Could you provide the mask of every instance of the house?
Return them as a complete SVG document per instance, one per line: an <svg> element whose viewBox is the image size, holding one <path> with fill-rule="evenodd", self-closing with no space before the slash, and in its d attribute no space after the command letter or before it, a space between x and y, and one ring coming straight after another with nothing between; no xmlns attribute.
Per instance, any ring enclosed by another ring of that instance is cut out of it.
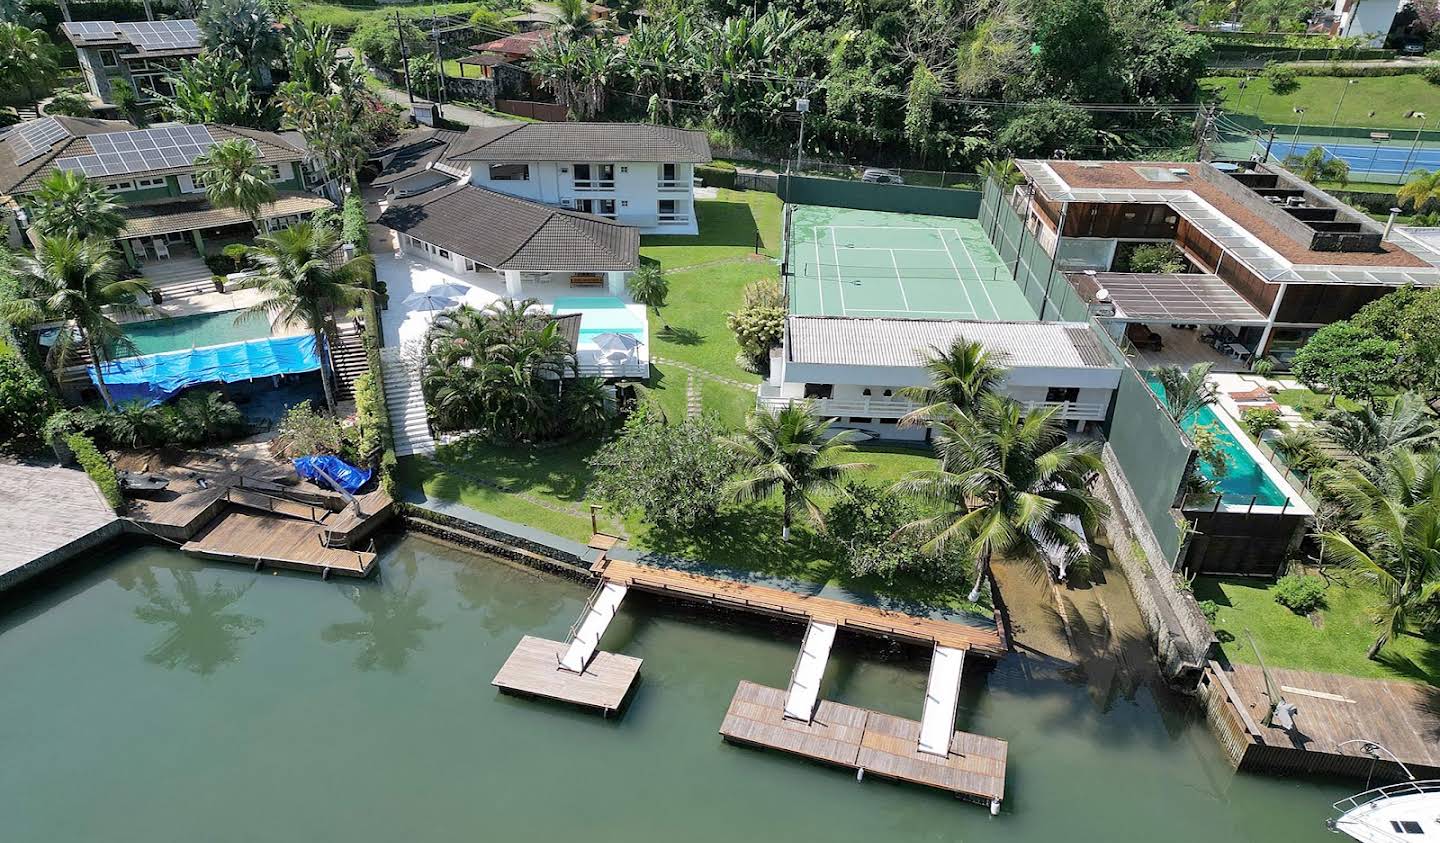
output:
<svg viewBox="0 0 1440 843"><path fill-rule="evenodd" d="M1406 5L1405 0L1335 0L1330 31L1332 36L1350 38L1363 38L1365 46L1378 48L1383 46L1399 12Z"/></svg>
<svg viewBox="0 0 1440 843"><path fill-rule="evenodd" d="M568 210L604 217L637 228L641 234L698 234L694 207L694 165L712 161L708 141L703 133L650 124L626 123L526 123L499 127L473 128L459 134L442 131L410 135L382 158L382 170L372 185L384 187L391 196L409 196L453 180Z"/></svg>
<svg viewBox="0 0 1440 843"><path fill-rule="evenodd" d="M115 105L114 85L125 85L132 89L141 103L174 93L166 77L176 73L186 62L198 57L202 49L201 35L195 19L127 22L103 21L65 21L60 30L74 47L91 96L106 105Z"/></svg>
<svg viewBox="0 0 1440 843"><path fill-rule="evenodd" d="M1380 224L1273 164L1251 163L1031 161L1016 162L1025 179L1007 197L1048 256L1051 270L1061 272L1094 313L1137 346L1150 365L1208 360L1221 369L1244 370L1254 358L1270 357L1283 367L1316 329L1349 317L1366 304L1403 285L1440 285L1440 252L1401 230ZM1138 246L1172 243L1183 257L1177 272L1129 272L1128 260Z"/></svg>
<svg viewBox="0 0 1440 843"><path fill-rule="evenodd" d="M59 116L36 119L19 124L0 141L0 207L10 247L19 247L27 235L33 196L46 175L57 170L75 170L106 186L123 206L127 223L117 240L128 267L150 277L163 294L213 286L205 258L216 255L227 243L251 241L256 230L239 209L213 207L195 176L194 160L215 143L239 137L258 148L278 194L276 200L262 207L259 213L265 227L283 226L335 206L328 200L309 191L321 189L303 165L307 151L278 134L233 126L160 124L141 129L124 121Z"/></svg>

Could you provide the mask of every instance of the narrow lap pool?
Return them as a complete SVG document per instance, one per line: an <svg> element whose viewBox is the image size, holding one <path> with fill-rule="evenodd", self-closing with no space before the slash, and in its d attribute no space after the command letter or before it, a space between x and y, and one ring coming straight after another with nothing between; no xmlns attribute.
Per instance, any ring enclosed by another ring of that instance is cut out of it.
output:
<svg viewBox="0 0 1440 843"><path fill-rule="evenodd" d="M554 303L554 314L559 315L578 313L582 315L580 331L581 340L588 339L602 333L614 333L627 334L643 340L646 327L643 321L635 316L618 297L587 297L573 296L557 298Z"/></svg>
<svg viewBox="0 0 1440 843"><path fill-rule="evenodd" d="M1188 434L1198 427L1213 427L1219 444L1229 467L1228 473L1218 481L1221 503L1243 505L1255 504L1261 506L1284 506L1289 496L1276 485L1248 450L1219 418L1212 407L1203 407L1183 419L1182 427ZM1200 461L1200 474L1214 481L1214 473L1208 463ZM1163 390L1157 381L1148 381L1152 391L1163 397Z"/></svg>
<svg viewBox="0 0 1440 843"><path fill-rule="evenodd" d="M117 354L122 357L139 356L218 345L268 337L271 333L268 319L263 316L247 316L236 321L241 311L234 310L221 312L153 320L124 325L124 332L134 347L117 349Z"/></svg>

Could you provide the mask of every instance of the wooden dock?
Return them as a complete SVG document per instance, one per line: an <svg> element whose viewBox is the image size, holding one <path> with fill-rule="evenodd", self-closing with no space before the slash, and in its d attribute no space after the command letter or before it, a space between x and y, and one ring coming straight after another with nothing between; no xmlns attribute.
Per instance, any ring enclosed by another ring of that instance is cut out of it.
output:
<svg viewBox="0 0 1440 843"><path fill-rule="evenodd" d="M83 471L59 467L0 463L0 487L6 498L0 509L0 591L57 565L121 532L121 521Z"/></svg>
<svg viewBox="0 0 1440 843"><path fill-rule="evenodd" d="M375 563L376 553L345 548L326 547L321 538L323 526L307 520L282 515L253 512L230 508L205 527L195 538L182 546L183 551L219 560L315 572L324 575L332 573L363 577L370 573Z"/></svg>
<svg viewBox="0 0 1440 843"><path fill-rule="evenodd" d="M491 682L505 692L560 701L600 711L607 715L620 709L639 672L642 659L613 653L597 652L581 674L561 668L560 661L568 645L564 643L525 635Z"/></svg>
<svg viewBox="0 0 1440 843"><path fill-rule="evenodd" d="M785 691L742 680L738 686L719 732L728 741L787 752L798 756L891 779L948 791L962 798L996 805L1003 799L1008 743L1002 740L961 732L953 733L950 755L942 757L918 751L919 722L822 699L813 719L807 723L784 717Z"/></svg>

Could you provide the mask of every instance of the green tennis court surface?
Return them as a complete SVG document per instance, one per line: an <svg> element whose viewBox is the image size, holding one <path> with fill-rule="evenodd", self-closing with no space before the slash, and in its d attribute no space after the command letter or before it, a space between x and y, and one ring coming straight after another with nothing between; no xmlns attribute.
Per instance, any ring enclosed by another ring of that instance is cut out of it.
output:
<svg viewBox="0 0 1440 843"><path fill-rule="evenodd" d="M975 219L797 205L792 208L788 257L791 313L802 315L933 318L957 320L1034 320L1036 315Z"/></svg>

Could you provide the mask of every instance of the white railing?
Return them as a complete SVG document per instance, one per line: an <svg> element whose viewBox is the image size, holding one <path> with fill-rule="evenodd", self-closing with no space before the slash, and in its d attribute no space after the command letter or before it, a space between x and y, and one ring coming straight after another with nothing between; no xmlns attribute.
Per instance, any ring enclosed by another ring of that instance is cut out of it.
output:
<svg viewBox="0 0 1440 843"><path fill-rule="evenodd" d="M657 225L687 225L690 221L690 216L687 214L680 214L658 214L657 219Z"/></svg>
<svg viewBox="0 0 1440 843"><path fill-rule="evenodd" d="M617 378L647 378L650 374L650 369L648 361L635 360L622 363L613 363L596 360L587 361L583 360L578 363L578 371L581 376L588 377Z"/></svg>
<svg viewBox="0 0 1440 843"><path fill-rule="evenodd" d="M840 417L898 418L919 408L920 404L902 399L890 398L863 398L859 399L810 399L820 415ZM1082 402L1020 402L1028 410L1051 406L1059 408L1058 419L1095 421L1104 419L1107 408L1105 404ZM757 407L770 410L782 409L792 401L798 402L806 399L769 396L762 394L757 397Z"/></svg>
<svg viewBox="0 0 1440 843"><path fill-rule="evenodd" d="M584 181L576 180L573 184L575 191L590 191L611 190L615 190L615 182L613 179L609 180L595 180Z"/></svg>
<svg viewBox="0 0 1440 843"><path fill-rule="evenodd" d="M660 190L689 190L691 186L691 180L682 179L666 180L657 181L657 188Z"/></svg>

